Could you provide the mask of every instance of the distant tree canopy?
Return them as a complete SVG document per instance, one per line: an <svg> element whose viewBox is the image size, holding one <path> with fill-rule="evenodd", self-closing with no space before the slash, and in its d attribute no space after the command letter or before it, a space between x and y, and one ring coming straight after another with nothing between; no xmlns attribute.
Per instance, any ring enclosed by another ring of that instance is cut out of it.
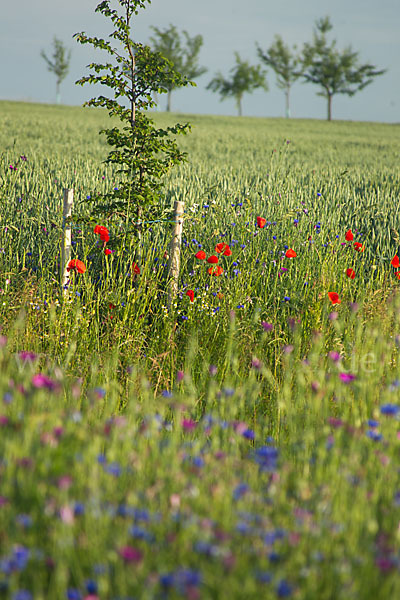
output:
<svg viewBox="0 0 400 600"><path fill-rule="evenodd" d="M295 81L301 77L302 73L302 67L301 56L295 54L296 46L294 46L293 51L285 44L280 36L276 35L273 42L265 52L256 42L257 53L262 62L269 67L275 72L277 81L277 86L285 91L285 116L290 118L290 93L291 87Z"/></svg>
<svg viewBox="0 0 400 600"><path fill-rule="evenodd" d="M302 61L303 65L303 76L306 82L312 83L321 86L318 95L327 98L327 119L332 120L332 99L334 95L339 94L353 95L371 83L376 76L383 74L387 70L377 70L376 66L369 64L358 64L358 54L349 46L341 50L337 49L335 40L328 44L326 34L333 29L329 17L325 17L316 21L312 43L304 44Z"/></svg>
<svg viewBox="0 0 400 600"><path fill-rule="evenodd" d="M47 64L48 70L56 75L56 101L58 105L61 99L60 96L60 86L62 82L68 74L71 55L71 50L67 51L61 40L54 36L53 43L53 52L52 59L48 58L43 49L40 54Z"/></svg>
<svg viewBox="0 0 400 600"><path fill-rule="evenodd" d="M205 73L208 68L198 65L198 58L199 52L203 43L203 39L201 35L190 37L187 31L182 32L184 40L181 39L176 27L170 23L169 27L163 30L153 26L152 29L155 34L150 40L155 51L159 52L162 56L170 61L175 71L194 85L193 80ZM171 110L171 93L175 87L171 82L166 82L166 88L168 89L167 104L167 111Z"/></svg>
<svg viewBox="0 0 400 600"><path fill-rule="evenodd" d="M207 84L207 89L220 94L222 101L226 98L233 97L236 101L239 116L242 116L242 98L244 93L252 93L255 89L260 88L268 90L268 86L265 72L260 65L254 66L250 65L248 61L242 60L237 52L235 54L235 64L230 70L231 78L225 78L221 73L217 73L215 77Z"/></svg>

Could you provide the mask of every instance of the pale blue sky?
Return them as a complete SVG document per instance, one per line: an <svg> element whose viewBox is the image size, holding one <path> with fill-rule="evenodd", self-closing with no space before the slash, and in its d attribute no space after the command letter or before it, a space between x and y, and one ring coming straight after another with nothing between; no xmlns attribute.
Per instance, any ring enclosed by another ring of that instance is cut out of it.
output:
<svg viewBox="0 0 400 600"><path fill-rule="evenodd" d="M208 72L197 80L197 87L173 92L171 109L186 113L237 114L234 100L219 101L219 96L204 89L217 70L226 74L234 62L234 52L238 51L242 57L254 63L258 62L255 47L256 41L266 50L276 34L280 34L287 43L300 45L311 38L314 21L319 17L329 15L334 26L332 33L341 48L350 44L359 52L360 60L389 70L386 74L377 78L371 85L351 98L337 95L333 102L333 117L338 119L400 122L400 0L252 0L153 0L151 4L135 18L134 36L139 42L148 42L152 25L165 29L172 22L180 30L186 29L191 35L203 34L204 42L200 56L200 63L208 68ZM74 81L86 73L86 64L92 60L102 62L102 55L76 43L71 37L77 30L103 37L112 29L108 20L94 12L99 0L18 0L14 3L1 0L0 35L0 70L1 76L0 99L29 100L43 102L55 102L55 76L48 71L40 53L42 48L50 55L53 35L59 37L72 51L71 70L61 87L62 102L77 106L93 95L95 88L75 86ZM268 71L269 92L258 91L243 98L243 115L277 117L285 115L283 92L277 89L273 72ZM317 87L310 84L295 83L292 93L291 109L293 118L326 118L325 100L316 95ZM165 108L165 98L160 96L160 109Z"/></svg>

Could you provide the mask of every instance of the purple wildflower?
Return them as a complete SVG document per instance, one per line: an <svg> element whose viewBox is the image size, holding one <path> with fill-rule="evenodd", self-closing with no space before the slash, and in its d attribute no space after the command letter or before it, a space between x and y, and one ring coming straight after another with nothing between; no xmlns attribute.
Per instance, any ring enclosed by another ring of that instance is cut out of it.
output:
<svg viewBox="0 0 400 600"><path fill-rule="evenodd" d="M36 388L41 389L39 388L44 388L49 390L51 391L55 390L58 386L58 384L44 374L40 373L37 374L32 377L32 385Z"/></svg>
<svg viewBox="0 0 400 600"><path fill-rule="evenodd" d="M340 372L339 377L342 382L347 384L353 382L356 378L357 377L353 374L347 373L341 373Z"/></svg>

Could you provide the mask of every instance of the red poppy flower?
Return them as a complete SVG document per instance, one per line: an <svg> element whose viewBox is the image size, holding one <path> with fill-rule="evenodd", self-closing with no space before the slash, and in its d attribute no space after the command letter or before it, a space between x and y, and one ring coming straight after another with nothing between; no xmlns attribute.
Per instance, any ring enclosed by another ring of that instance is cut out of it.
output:
<svg viewBox="0 0 400 600"><path fill-rule="evenodd" d="M202 250L201 250L196 253L195 257L200 260L204 260L206 257L206 253Z"/></svg>
<svg viewBox="0 0 400 600"><path fill-rule="evenodd" d="M96 225L93 232L99 235L101 240L106 242L109 241L110 237L109 234L109 230L104 226Z"/></svg>
<svg viewBox="0 0 400 600"><path fill-rule="evenodd" d="M220 253L224 252L227 249L229 249L229 245L225 243L221 242L222 243L218 243L215 248L215 252Z"/></svg>
<svg viewBox="0 0 400 600"><path fill-rule="evenodd" d="M109 305L109 309L115 309L116 307L116 305L110 302Z"/></svg>
<svg viewBox="0 0 400 600"><path fill-rule="evenodd" d="M354 237L352 232L350 228L346 233L345 236L345 240L348 241L353 241Z"/></svg>
<svg viewBox="0 0 400 600"><path fill-rule="evenodd" d="M291 258L297 257L297 253L292 249L290 248L286 251L285 255L286 257Z"/></svg>
<svg viewBox="0 0 400 600"><path fill-rule="evenodd" d="M328 296L333 305L342 303L341 302L340 298L339 300L339 295L335 292L328 292Z"/></svg>
<svg viewBox="0 0 400 600"><path fill-rule="evenodd" d="M112 254L112 250L107 248L105 248L104 251L105 255L109 255Z"/></svg>
<svg viewBox="0 0 400 600"><path fill-rule="evenodd" d="M139 275L141 271L140 270L139 266L134 262L132 265L132 267L133 273Z"/></svg>
<svg viewBox="0 0 400 600"><path fill-rule="evenodd" d="M190 302L193 302L194 300L194 291L192 290L188 290L186 293L187 297L188 295L190 299Z"/></svg>
<svg viewBox="0 0 400 600"><path fill-rule="evenodd" d="M257 226L260 228L264 228L266 224L266 219L262 217L258 216L257 219Z"/></svg>
<svg viewBox="0 0 400 600"><path fill-rule="evenodd" d="M232 255L232 251L229 246L224 250L223 255L226 256L230 256Z"/></svg>
<svg viewBox="0 0 400 600"><path fill-rule="evenodd" d="M396 271L395 274L395 275L399 280L400 278L400 271Z"/></svg>
<svg viewBox="0 0 400 600"><path fill-rule="evenodd" d="M218 257L214 255L210 256L207 260L207 262L211 264L215 264L218 263Z"/></svg>
<svg viewBox="0 0 400 600"><path fill-rule="evenodd" d="M400 260L398 256L399 255L395 255L391 261L391 265L395 268L399 268L400 266Z"/></svg>
<svg viewBox="0 0 400 600"><path fill-rule="evenodd" d="M359 252L363 252L365 248L365 247L362 243L358 242L355 242L354 244L354 248Z"/></svg>
<svg viewBox="0 0 400 600"><path fill-rule="evenodd" d="M348 276L350 279L354 279L356 274L354 270L350 268L349 267L346 271L347 278Z"/></svg>
<svg viewBox="0 0 400 600"><path fill-rule="evenodd" d="M219 276L223 273L223 268L220 266L214 267L216 268L210 267L208 268L208 272L210 275Z"/></svg>
<svg viewBox="0 0 400 600"><path fill-rule="evenodd" d="M69 272L72 270L82 274L86 272L86 267L84 263L78 259L72 259L74 260L70 260L67 266L67 271Z"/></svg>

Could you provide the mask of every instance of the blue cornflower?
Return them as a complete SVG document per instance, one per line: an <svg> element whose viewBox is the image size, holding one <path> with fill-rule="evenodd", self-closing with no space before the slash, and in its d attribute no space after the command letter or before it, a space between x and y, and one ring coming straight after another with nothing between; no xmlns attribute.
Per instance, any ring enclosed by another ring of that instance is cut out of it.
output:
<svg viewBox="0 0 400 600"><path fill-rule="evenodd" d="M142 540L150 543L154 541L155 539L154 535L143 528L136 525L133 525L130 529L129 531L130 535L136 539L140 539Z"/></svg>
<svg viewBox="0 0 400 600"><path fill-rule="evenodd" d="M250 440L254 440L255 439L255 435L254 431L250 429L246 429L242 434L243 437Z"/></svg>
<svg viewBox="0 0 400 600"><path fill-rule="evenodd" d="M235 529L236 529L236 531L242 535L244 535L249 533L253 530L252 529L249 524L248 524L244 522L238 522Z"/></svg>
<svg viewBox="0 0 400 600"><path fill-rule="evenodd" d="M192 458L192 464L196 467L201 468L203 467L205 463L204 459L200 456L196 456Z"/></svg>
<svg viewBox="0 0 400 600"><path fill-rule="evenodd" d="M163 390L161 393L162 396L166 398L171 398L173 395L171 391L167 390Z"/></svg>
<svg viewBox="0 0 400 600"><path fill-rule="evenodd" d="M270 446L262 446L255 451L255 460L260 467L261 471L274 471L277 467L277 461L279 453L277 448Z"/></svg>
<svg viewBox="0 0 400 600"><path fill-rule="evenodd" d="M200 572L192 569L181 569L176 572L174 577L177 588L182 590L182 588L198 586L202 583L202 577Z"/></svg>
<svg viewBox="0 0 400 600"><path fill-rule="evenodd" d="M193 549L197 552L201 554L203 554L207 556L212 556L214 551L214 547L211 543L204 541L198 541L194 543Z"/></svg>
<svg viewBox="0 0 400 600"><path fill-rule="evenodd" d="M81 600L82 597L80 591L76 589L72 588L68 589L66 594L67 598L67 600Z"/></svg>
<svg viewBox="0 0 400 600"><path fill-rule="evenodd" d="M367 425L371 428L375 428L379 426L379 421L373 419L369 419L367 422Z"/></svg>
<svg viewBox="0 0 400 600"><path fill-rule="evenodd" d="M32 519L30 515L24 514L20 514L16 516L16 522L24 528L28 528L31 527L32 523Z"/></svg>
<svg viewBox="0 0 400 600"><path fill-rule="evenodd" d="M15 592L12 597L12 600L31 600L34 598L33 597L30 591L21 589Z"/></svg>
<svg viewBox="0 0 400 600"><path fill-rule="evenodd" d="M276 540L283 540L286 535L286 534L285 530L281 529L277 529L272 531L267 532L264 537L264 542L265 544L270 546L274 544Z"/></svg>
<svg viewBox="0 0 400 600"><path fill-rule="evenodd" d="M371 429L366 432L367 437L368 437L374 441L381 441L383 437L382 434L379 433L374 430L371 430Z"/></svg>
<svg viewBox="0 0 400 600"><path fill-rule="evenodd" d="M147 522L151 519L150 518L149 512L145 509L134 509L133 511L134 521L137 522L144 521L142 522Z"/></svg>
<svg viewBox="0 0 400 600"><path fill-rule="evenodd" d="M397 415L400 409L400 407L397 405L389 403L383 405L381 405L380 410L381 414L392 416Z"/></svg>
<svg viewBox="0 0 400 600"><path fill-rule="evenodd" d="M390 391L393 391L400 386L400 381L397 379L391 383L389 387Z"/></svg>
<svg viewBox="0 0 400 600"><path fill-rule="evenodd" d="M288 597L292 595L293 589L285 580L281 580L278 584L276 590L278 597Z"/></svg>
<svg viewBox="0 0 400 600"><path fill-rule="evenodd" d="M234 395L235 391L234 388L223 388L224 395L230 397Z"/></svg>
<svg viewBox="0 0 400 600"><path fill-rule="evenodd" d="M28 562L30 554L30 550L22 546L18 546L18 547L14 549L13 556L13 562L17 570L23 570L26 566Z"/></svg>
<svg viewBox="0 0 400 600"><path fill-rule="evenodd" d="M83 503L79 502L75 502L74 507L74 515L76 516L80 516L84 514L85 512L85 506Z"/></svg>
<svg viewBox="0 0 400 600"><path fill-rule="evenodd" d="M270 573L266 572L257 572L255 575L256 579L261 583L269 584L272 580L272 577Z"/></svg>
<svg viewBox="0 0 400 600"><path fill-rule="evenodd" d="M284 299L285 303L286 302L290 301L291 298L289 296L285 296Z"/></svg>
<svg viewBox="0 0 400 600"><path fill-rule="evenodd" d="M281 555L278 553L273 551L268 554L268 558L271 563L278 563L281 559Z"/></svg>
<svg viewBox="0 0 400 600"><path fill-rule="evenodd" d="M249 490L249 486L244 483L240 483L242 484L237 485L235 489L233 491L233 496L234 500L237 500L243 497Z"/></svg>
<svg viewBox="0 0 400 600"><path fill-rule="evenodd" d="M116 477L120 476L122 472L122 467L116 461L105 466L104 470L108 473Z"/></svg>
<svg viewBox="0 0 400 600"><path fill-rule="evenodd" d="M87 580L86 583L86 589L89 594L97 594L97 588L98 590L97 582L93 580Z"/></svg>
<svg viewBox="0 0 400 600"><path fill-rule="evenodd" d="M12 402L13 398L12 393L8 392L5 392L3 396L3 400L4 404L10 404Z"/></svg>

